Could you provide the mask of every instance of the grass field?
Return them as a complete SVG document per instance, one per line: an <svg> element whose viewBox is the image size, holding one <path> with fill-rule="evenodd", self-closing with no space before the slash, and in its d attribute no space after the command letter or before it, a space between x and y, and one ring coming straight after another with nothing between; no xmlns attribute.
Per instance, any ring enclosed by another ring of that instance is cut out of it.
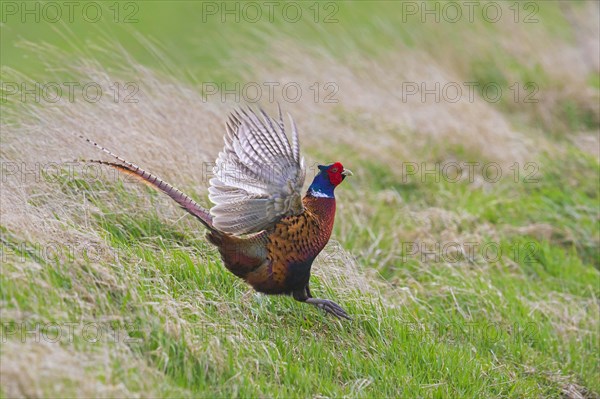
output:
<svg viewBox="0 0 600 399"><path fill-rule="evenodd" d="M600 294L600 130L599 2L481 2L471 18L464 2L275 2L271 23L266 2L230 3L231 14L222 2L78 2L70 22L63 2L29 3L33 11L23 14L22 2L1 2L1 175L0 397L515 397L600 398L599 330ZM312 293L338 302L354 319L343 322L287 297L269 297L256 293L224 268L216 250L205 240L202 226L159 193L103 167L91 167L78 160L104 157L77 137L82 133L167 180L208 207L207 172L221 147L227 113L243 102L245 97L274 112L277 102L296 119L311 179L315 164L338 160L356 173L337 189L338 208L333 238L313 266ZM67 85L77 88L69 99Z"/></svg>

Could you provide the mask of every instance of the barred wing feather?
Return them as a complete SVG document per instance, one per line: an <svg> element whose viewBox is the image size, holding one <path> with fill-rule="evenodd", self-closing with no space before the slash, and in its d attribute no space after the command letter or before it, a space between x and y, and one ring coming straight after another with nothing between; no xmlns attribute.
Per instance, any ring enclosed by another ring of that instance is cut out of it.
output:
<svg viewBox="0 0 600 399"><path fill-rule="evenodd" d="M278 120L273 119L260 109L260 115L249 109L233 112L228 122L224 148L218 156L214 170L214 176L210 181L209 198L216 205L209 211L213 217L213 226L224 232L237 235L253 233L266 229L283 217L300 214L303 210L301 193L305 178L304 162L300 155L297 129L291 117L292 141L290 145L280 111Z"/></svg>

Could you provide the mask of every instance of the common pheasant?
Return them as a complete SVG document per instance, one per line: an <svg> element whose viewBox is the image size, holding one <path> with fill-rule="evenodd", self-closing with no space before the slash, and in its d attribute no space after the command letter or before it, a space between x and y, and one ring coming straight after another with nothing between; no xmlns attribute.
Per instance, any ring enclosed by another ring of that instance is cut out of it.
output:
<svg viewBox="0 0 600 399"><path fill-rule="evenodd" d="M314 305L337 317L351 319L337 303L327 299L315 298L310 293L309 282L312 263L330 239L336 210L334 190L351 172L338 162L318 166L319 170L303 199L301 193L305 178L304 160L300 155L297 127L290 115L293 142L289 143L280 109L277 121L262 110L257 113L251 109L241 109L231 114L226 125L225 146L219 154L213 171L214 176L209 182L209 198L215 205L208 211L176 188L83 136L85 140L114 158L117 162L94 160L88 161L107 165L139 178L166 194L199 220L208 229L207 239L219 249L225 267L235 275L243 279L260 293L292 295L296 300Z"/></svg>

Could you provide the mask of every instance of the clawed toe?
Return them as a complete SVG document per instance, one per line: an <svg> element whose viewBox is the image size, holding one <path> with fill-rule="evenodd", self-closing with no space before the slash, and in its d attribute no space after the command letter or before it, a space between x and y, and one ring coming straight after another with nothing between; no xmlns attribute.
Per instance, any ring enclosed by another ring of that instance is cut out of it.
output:
<svg viewBox="0 0 600 399"><path fill-rule="evenodd" d="M340 307L336 305L336 307L325 308L326 311L331 314L339 318L344 318L351 321L351 317L345 312L345 310Z"/></svg>
<svg viewBox="0 0 600 399"><path fill-rule="evenodd" d="M335 316L339 318L344 318L350 320L351 320L351 318L346 312L346 311L337 304L335 302L328 300L322 300L322 302L318 303L317 306L322 309L326 311L326 312Z"/></svg>

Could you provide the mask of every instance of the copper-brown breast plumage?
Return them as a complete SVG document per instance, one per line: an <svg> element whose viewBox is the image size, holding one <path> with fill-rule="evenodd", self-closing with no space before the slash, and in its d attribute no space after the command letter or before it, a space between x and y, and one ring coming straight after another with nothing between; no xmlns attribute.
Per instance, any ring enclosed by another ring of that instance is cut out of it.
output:
<svg viewBox="0 0 600 399"><path fill-rule="evenodd" d="M268 234L266 248L268 253L267 258L263 265L247 275L246 279L257 291L272 293L283 293L295 288L295 281L308 282L312 261L324 247L329 239L333 225L335 210L335 200L326 198L305 197L304 201L305 211L301 215L287 217L279 221Z"/></svg>

